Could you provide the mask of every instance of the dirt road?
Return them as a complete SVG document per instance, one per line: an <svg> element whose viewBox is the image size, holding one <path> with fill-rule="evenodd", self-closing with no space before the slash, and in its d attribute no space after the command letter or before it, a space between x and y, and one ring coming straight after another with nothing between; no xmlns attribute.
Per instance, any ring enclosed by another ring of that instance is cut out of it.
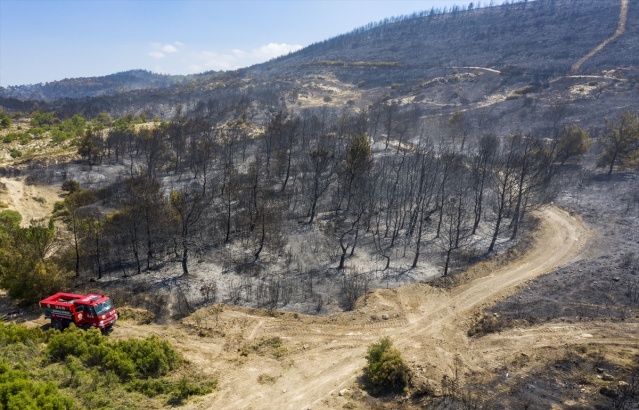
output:
<svg viewBox="0 0 639 410"><path fill-rule="evenodd" d="M444 374L451 375L455 358L468 370L480 371L513 353L544 344L579 342L581 334L590 334L589 342L596 342L599 332L575 325L573 329L555 329L550 325L538 330L504 332L510 336L493 336L476 339L467 338L467 334L474 312L514 292L528 281L568 263L580 254L590 235L588 228L578 219L555 207L549 207L539 212L540 226L534 235L532 247L526 254L507 266L494 270L487 266L476 267L478 278L449 291L422 284L372 292L362 306L350 313L329 317L315 317L289 313L280 313L270 316L261 311L227 306L216 321L213 308L206 308L185 320L185 326L138 326L125 322L114 331L113 337L126 337L156 333L171 340L195 366L220 379L217 391L186 406L190 409L324 409L342 407L340 390L353 388L365 363L366 347L384 336L390 336L409 363L426 368L428 379L439 381ZM268 347L275 336L280 338L282 346L277 349ZM619 329L621 339L626 333L637 329Z"/></svg>
<svg viewBox="0 0 639 410"><path fill-rule="evenodd" d="M621 4L620 11L618 27L613 35L598 45L592 50L575 63L571 68L571 73L577 73L583 64L589 59L599 52L609 44L620 36L625 32L626 28L627 19L629 3L629 0L620 0Z"/></svg>

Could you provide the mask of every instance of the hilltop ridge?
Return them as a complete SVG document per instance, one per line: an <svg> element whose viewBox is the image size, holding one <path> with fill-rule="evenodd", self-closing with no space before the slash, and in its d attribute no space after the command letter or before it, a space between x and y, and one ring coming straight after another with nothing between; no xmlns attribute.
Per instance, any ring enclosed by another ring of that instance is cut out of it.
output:
<svg viewBox="0 0 639 410"><path fill-rule="evenodd" d="M193 115L202 115L201 104L211 100L243 100L257 112L263 112L283 98L289 107L300 105L298 95L317 94L313 88L333 88L351 92L353 99L365 105L387 95L399 98L435 79L461 71L471 72L475 69L490 69L501 75L483 93L501 86L534 84L546 88L555 80L570 75L571 68L577 61L614 34L619 21L620 2L616 0L587 1L540 0L470 10L456 9L444 14L428 11L367 25L342 35L313 44L301 50L252 67L232 71L184 76L170 76L135 70L103 77L69 79L38 85L0 88L0 105L9 110L28 108L33 101L46 100L46 107L63 113L80 111L90 116L106 110L114 115L145 110L164 118L170 118L179 104ZM636 84L639 78L639 12L636 7L629 7L625 32L580 66L579 75L607 77ZM458 90L450 90L447 104L458 105L454 96L473 101ZM316 106L324 104L323 95L313 99ZM172 108L164 106L167 99L172 101ZM334 84L326 84L326 78L335 79Z"/></svg>

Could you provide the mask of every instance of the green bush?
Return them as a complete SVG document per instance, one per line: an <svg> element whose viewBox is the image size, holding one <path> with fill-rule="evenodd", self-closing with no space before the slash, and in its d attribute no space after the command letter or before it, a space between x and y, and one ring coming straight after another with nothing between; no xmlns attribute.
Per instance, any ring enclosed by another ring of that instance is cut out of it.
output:
<svg viewBox="0 0 639 410"><path fill-rule="evenodd" d="M33 113L31 118L30 123L33 127L36 127L46 125L53 125L59 122L59 121L55 112L44 112L42 113L38 112Z"/></svg>
<svg viewBox="0 0 639 410"><path fill-rule="evenodd" d="M284 346L280 337L274 337L270 338L263 338L249 346L250 347L244 346L240 347L240 355L247 356L249 352L249 348L253 350L255 353L263 355L272 355L273 357L278 359L286 355L289 350Z"/></svg>
<svg viewBox="0 0 639 410"><path fill-rule="evenodd" d="M19 324L0 323L0 410L44 409L59 410L86 408L116 409L121 408L139 408L141 395L146 395L145 408L160 408L162 400L170 405L181 404L191 396L208 394L216 387L217 382L188 369L186 377L170 377L154 378L155 375L166 375L183 362L182 358L169 344L156 336L141 340L137 339L116 341L104 336L95 328L84 331L72 326L62 332L53 329L45 332L38 328L31 329ZM63 395L68 393L72 398Z"/></svg>
<svg viewBox="0 0 639 410"><path fill-rule="evenodd" d="M52 361L63 361L68 356L74 356L88 362L92 355L89 352L91 347L97 347L103 342L99 331L91 329L85 332L77 329L74 325L62 332L58 332L52 335L47 346L47 352Z"/></svg>
<svg viewBox="0 0 639 410"><path fill-rule="evenodd" d="M0 128L6 128L10 127L12 123L11 118L6 112L2 111L0 111Z"/></svg>
<svg viewBox="0 0 639 410"><path fill-rule="evenodd" d="M174 388L172 397L168 402L172 404L182 404L187 399L192 396L208 394L214 390L217 385L217 381L211 381L197 382L191 381L186 378L181 378L176 384Z"/></svg>
<svg viewBox="0 0 639 410"><path fill-rule="evenodd" d="M64 180L61 186L61 189L66 192L72 193L76 192L80 190L80 183L74 180ZM64 204L61 205L64 206Z"/></svg>
<svg viewBox="0 0 639 410"><path fill-rule="evenodd" d="M51 131L51 140L53 143L53 145L62 143L63 142L71 138L71 133L62 131L58 129L55 129Z"/></svg>
<svg viewBox="0 0 639 410"><path fill-rule="evenodd" d="M155 377L164 375L178 366L182 361L182 359L177 351L167 342L154 335L144 340L139 340L133 339L119 342L119 348L131 358L135 364L137 372L144 377L154 376Z"/></svg>
<svg viewBox="0 0 639 410"><path fill-rule="evenodd" d="M127 386L127 391L135 391L143 394L148 397L155 397L162 394L169 394L173 387L170 381L163 379L142 379L138 380L131 381Z"/></svg>
<svg viewBox="0 0 639 410"><path fill-rule="evenodd" d="M164 379L143 379L131 381L127 386L127 390L131 392L135 391L141 393L150 398L162 395L170 395L169 403L173 405L177 405L181 404L191 396L204 395L213 391L217 385L217 380L209 380L201 381L191 380L185 377L183 377L176 381Z"/></svg>
<svg viewBox="0 0 639 410"><path fill-rule="evenodd" d="M169 343L155 336L140 340L133 339L114 342L102 336L96 328L85 332L73 327L62 332L55 334L51 337L47 347L47 352L52 361L62 361L69 356L75 356L88 366L96 366L115 373L121 380L128 381L135 377L157 377L165 375L170 371L174 369L182 362L182 358Z"/></svg>
<svg viewBox="0 0 639 410"><path fill-rule="evenodd" d="M396 393L407 392L410 382L410 371L404 362L400 352L396 349L392 347L392 341L387 336L368 348L368 353L366 357L367 365L364 370L366 386L369 391L374 394Z"/></svg>
<svg viewBox="0 0 639 410"><path fill-rule="evenodd" d="M35 343L40 343L46 341L46 333L39 328L27 328L21 325L10 323L6 323L0 322L0 346L5 347L11 344L21 343L25 344L30 342Z"/></svg>
<svg viewBox="0 0 639 410"><path fill-rule="evenodd" d="M65 205L64 201L55 201L53 210L54 212L58 212L65 209Z"/></svg>
<svg viewBox="0 0 639 410"><path fill-rule="evenodd" d="M93 349L93 354L92 358L94 363L88 362L89 365L101 365L105 368L113 372L122 380L127 381L133 379L138 374L136 365L133 359L125 353L111 346L101 346L96 349Z"/></svg>
<svg viewBox="0 0 639 410"><path fill-rule="evenodd" d="M6 364L0 364L0 409L14 410L37 410L41 409L54 410L69 410L74 408L74 401L67 397L63 396L53 382L48 383L30 380L30 376L28 373L10 369Z"/></svg>
<svg viewBox="0 0 639 410"><path fill-rule="evenodd" d="M12 210L7 209L0 212L0 224L6 229L17 228L22 220L22 216L18 211Z"/></svg>
<svg viewBox="0 0 639 410"><path fill-rule="evenodd" d="M11 132L3 136L2 141L3 143L8 144L15 141L20 139L23 135L23 133L15 132Z"/></svg>
<svg viewBox="0 0 639 410"><path fill-rule="evenodd" d="M19 158L22 157L23 154L22 153L20 150L12 149L10 152L10 156L15 159L15 158Z"/></svg>

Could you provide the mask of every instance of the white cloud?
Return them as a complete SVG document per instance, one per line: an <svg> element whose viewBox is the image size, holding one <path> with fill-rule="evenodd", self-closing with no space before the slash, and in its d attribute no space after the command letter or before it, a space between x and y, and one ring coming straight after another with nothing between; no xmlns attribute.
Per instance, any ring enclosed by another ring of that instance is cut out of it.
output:
<svg viewBox="0 0 639 410"><path fill-rule="evenodd" d="M279 56L301 49L301 45L292 45L284 43L270 43L250 51L246 51L241 49L234 49L229 53L221 53L210 51L200 51L195 53L195 58L200 62L193 64L188 68L192 73L196 66L207 70L230 70L248 66L266 61Z"/></svg>
<svg viewBox="0 0 639 410"><path fill-rule="evenodd" d="M177 53L179 51L178 47L184 46L179 42L175 42L172 44L164 44L156 42L151 42L150 46L152 50L148 52L148 56L155 59L163 59L169 54Z"/></svg>
<svg viewBox="0 0 639 410"><path fill-rule="evenodd" d="M176 41L171 43L165 43L153 42L149 43L150 50L146 51L148 56L156 60L163 60L164 72L169 71L175 73L196 73L211 70L232 70L257 64L285 54L299 50L303 46L284 43L269 43L251 50L247 50L238 48L223 52L196 49L180 42Z"/></svg>
<svg viewBox="0 0 639 410"><path fill-rule="evenodd" d="M232 51L233 55L234 55L239 58L246 56L248 54L243 50L239 49L235 49L233 50Z"/></svg>
<svg viewBox="0 0 639 410"><path fill-rule="evenodd" d="M300 50L303 47L300 45L292 45L284 43L270 43L263 46L258 49L253 50L252 54L259 57L266 59L274 58L292 52Z"/></svg>
<svg viewBox="0 0 639 410"><path fill-rule="evenodd" d="M233 69L238 67L236 62L238 58L232 54L222 54L214 52L207 51L203 51L199 53L198 59L202 60L202 64L205 69L212 70L228 70Z"/></svg>
<svg viewBox="0 0 639 410"><path fill-rule="evenodd" d="M178 51L178 50L175 46L171 45L165 45L162 47L162 51L166 53L174 53Z"/></svg>

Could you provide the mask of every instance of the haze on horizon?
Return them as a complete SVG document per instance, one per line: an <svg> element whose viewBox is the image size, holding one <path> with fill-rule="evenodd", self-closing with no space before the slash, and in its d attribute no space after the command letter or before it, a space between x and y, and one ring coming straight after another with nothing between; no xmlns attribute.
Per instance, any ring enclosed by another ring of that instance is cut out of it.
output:
<svg viewBox="0 0 639 410"><path fill-rule="evenodd" d="M276 0L208 1L204 0L166 1L106 1L102 0L81 2L70 0L0 0L0 87L49 82L69 78L101 76L134 69L142 69L165 74L191 74L214 70L232 70L263 62L376 21L420 11L469 4L458 0L319 0L297 1ZM475 8L483 2L474 2Z"/></svg>

